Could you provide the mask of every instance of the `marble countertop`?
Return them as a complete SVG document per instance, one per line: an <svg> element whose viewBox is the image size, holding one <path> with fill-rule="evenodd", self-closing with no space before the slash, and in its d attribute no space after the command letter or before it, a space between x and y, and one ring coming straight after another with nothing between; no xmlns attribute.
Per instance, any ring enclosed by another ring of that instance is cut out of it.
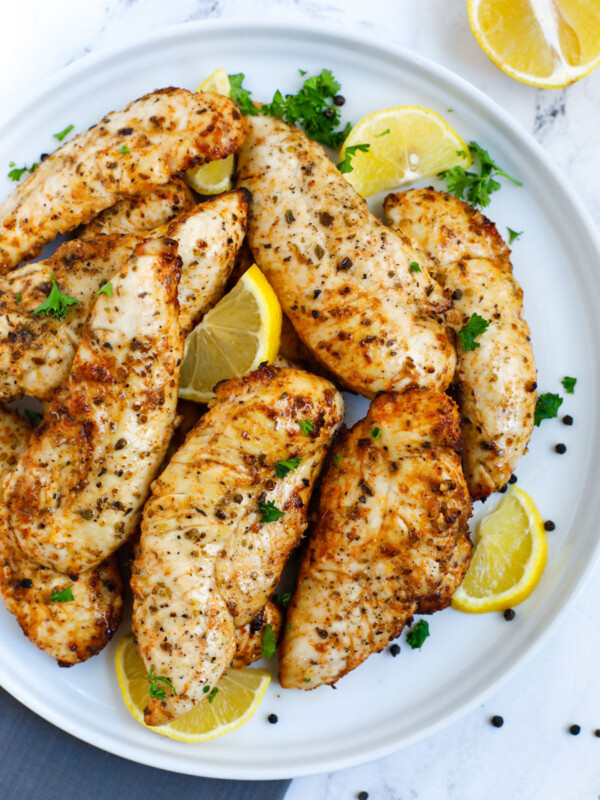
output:
<svg viewBox="0 0 600 800"><path fill-rule="evenodd" d="M492 97L539 142L570 181L600 227L600 159L598 141L600 126L600 70L566 90L545 91L519 84L501 73L483 54L470 31L466 15L466 0L245 0L178 0L168 3L151 0L63 0L22 0L4 6L0 14L0 106L9 114L23 92L67 64L101 47L126 43L131 34L191 20L243 17L318 21L328 29L358 29L413 50L453 70ZM344 771L293 780L285 800L351 800L364 790L378 800L506 800L533 800L595 798L600 796L600 740L592 732L600 727L600 692L596 666L600 661L600 604L597 600L600 571L597 567L572 610L542 649L486 703L434 737L384 759ZM504 716L504 726L498 730L488 722L494 713ZM575 722L581 726L580 736L571 736L567 728Z"/></svg>

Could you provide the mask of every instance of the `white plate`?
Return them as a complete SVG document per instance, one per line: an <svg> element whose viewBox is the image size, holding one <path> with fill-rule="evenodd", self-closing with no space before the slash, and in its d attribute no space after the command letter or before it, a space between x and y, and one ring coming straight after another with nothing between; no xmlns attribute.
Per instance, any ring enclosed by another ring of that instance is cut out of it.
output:
<svg viewBox="0 0 600 800"><path fill-rule="evenodd" d="M247 74L246 83L258 99L268 99L276 88L293 92L299 85L298 67L314 72L328 66L343 85L345 119L354 121L370 110L413 102L438 110L468 140L477 139L507 171L523 180L521 190L507 183L493 199L489 213L504 234L506 225L525 233L514 246L514 270L525 291L526 314L532 330L541 391L562 391L559 382L565 374L578 377L575 396L567 396L562 411L576 417L572 428L551 420L535 431L529 452L518 468L519 485L532 494L545 518L558 524L551 536L548 565L536 593L519 608L516 620L508 625L500 614L471 616L448 610L430 618L431 635L420 652L404 646L396 659L383 651L340 682L336 691L326 686L309 693L282 690L274 679L256 716L239 731L204 745L186 745L149 732L131 718L122 701L113 668L114 644L88 663L63 671L28 642L4 608L0 609L0 677L3 686L34 711L68 732L108 751L152 766L192 774L228 778L283 778L342 768L387 754L429 735L472 707L524 662L565 609L591 569L598 550L597 522L600 512L593 456L600 452L597 406L600 374L594 352L600 350L600 298L596 271L600 258L598 235L581 204L538 146L502 110L461 79L418 56L355 37L331 34L316 28L229 22L187 25L142 38L127 49L89 56L57 74L5 123L0 133L0 165L30 163L56 144L51 135L72 123L81 132L104 114L157 87L172 85L192 88L217 66ZM363 414L365 401L351 401L351 419ZM565 456L555 455L553 445L562 440L569 446ZM272 726L265 718L274 711L280 722ZM2 197L14 186L7 181L0 188Z"/></svg>

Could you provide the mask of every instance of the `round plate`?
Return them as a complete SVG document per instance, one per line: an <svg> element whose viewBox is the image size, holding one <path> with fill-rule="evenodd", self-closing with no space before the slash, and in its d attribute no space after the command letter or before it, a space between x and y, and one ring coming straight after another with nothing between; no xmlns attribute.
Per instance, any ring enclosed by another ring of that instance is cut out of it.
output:
<svg viewBox="0 0 600 800"><path fill-rule="evenodd" d="M123 51L94 54L63 70L30 98L1 128L0 163L30 163L57 144L51 135L71 123L81 132L108 112L157 87L172 85L192 88L217 67L246 74L245 84L257 99L269 99L276 88L293 93L300 85L299 67L312 74L328 67L342 84L344 118L354 122L370 110L411 103L435 108L468 141L476 139L509 173L523 180L523 189L505 182L487 210L504 234L507 226L525 233L514 245L514 271L524 290L526 316L531 326L541 391L561 392L560 379L567 374L578 378L574 396L567 396L561 412L574 415L576 424L568 429L555 419L535 429L529 452L518 466L518 483L532 495L545 518L556 520L557 530L551 534L548 566L537 589L509 626L500 614L472 616L448 610L430 618L431 635L419 652L402 643L402 655L393 659L387 651L374 656L340 682L335 692L327 686L308 693L281 689L276 680L277 664L270 663L274 679L258 712L244 728L201 746L181 744L146 730L130 716L121 699L113 666L114 644L87 663L65 671L25 640L12 616L0 608L0 681L9 692L52 723L98 747L155 767L205 776L254 779L290 777L345 767L383 755L429 735L477 703L529 655L569 603L591 569L598 550L597 522L600 510L592 458L600 451L597 408L600 373L594 351L600 350L599 245L597 234L581 204L539 147L501 109L464 81L423 58L354 36L335 35L313 27L224 22L186 25L145 37ZM349 400L349 421L364 415L366 400ZM559 440L569 445L565 456L556 456L552 446ZM0 192L6 196L14 186L7 179ZM276 712L280 724L268 724L267 715Z"/></svg>

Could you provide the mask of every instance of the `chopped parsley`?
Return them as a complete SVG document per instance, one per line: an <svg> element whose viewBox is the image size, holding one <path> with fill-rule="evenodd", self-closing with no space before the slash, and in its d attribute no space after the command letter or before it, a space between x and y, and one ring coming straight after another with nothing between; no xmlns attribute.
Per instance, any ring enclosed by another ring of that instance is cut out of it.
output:
<svg viewBox="0 0 600 800"><path fill-rule="evenodd" d="M475 312L470 318L468 322L459 332L459 337L462 350L465 352L473 351L481 345L474 340L488 329L490 323Z"/></svg>
<svg viewBox="0 0 600 800"><path fill-rule="evenodd" d="M311 682L312 679L310 677L307 677L303 678L303 681L307 683L310 682Z"/></svg>
<svg viewBox="0 0 600 800"><path fill-rule="evenodd" d="M338 453L333 456L333 462L336 467L339 466L340 463L342 458L342 454Z"/></svg>
<svg viewBox="0 0 600 800"><path fill-rule="evenodd" d="M535 409L534 420L535 426L539 426L541 422L546 419L551 419L557 417L558 410L562 404L563 400L558 394L549 393L545 393L538 396Z"/></svg>
<svg viewBox="0 0 600 800"><path fill-rule="evenodd" d="M36 427L43 419L43 415L39 412L33 411L30 409L25 409L24 412L26 417L32 427Z"/></svg>
<svg viewBox="0 0 600 800"><path fill-rule="evenodd" d="M417 262L413 261L409 266L409 270L412 272L421 272L421 268Z"/></svg>
<svg viewBox="0 0 600 800"><path fill-rule="evenodd" d="M389 134L390 133L390 129L389 128L375 135L375 138L379 138Z"/></svg>
<svg viewBox="0 0 600 800"><path fill-rule="evenodd" d="M53 273L51 276L52 285L48 297L33 311L33 315L44 314L48 315L52 314L56 320L61 320L67 315L69 307L79 304L78 300L62 293L58 287Z"/></svg>
<svg viewBox="0 0 600 800"><path fill-rule="evenodd" d="M516 231L507 227L507 229L509 236L509 244L513 244L513 242L519 238L522 235L523 231L519 232Z"/></svg>
<svg viewBox="0 0 600 800"><path fill-rule="evenodd" d="M15 168L15 162L11 162L9 166L12 168L8 173L8 178L16 182L20 181L20 180L25 172L32 173L38 168L39 164L36 162L33 163L31 167L24 166L20 168Z"/></svg>
<svg viewBox="0 0 600 800"><path fill-rule="evenodd" d="M277 116L294 125L299 125L311 139L334 148L341 145L352 127L349 122L342 130L336 130L340 123L341 114L335 104L329 102L339 93L340 85L333 76L330 70L323 69L320 74L307 78L297 93L283 95L278 89L270 102L259 107L251 100L251 93L242 86L244 73L229 75L231 99L236 103L244 115L256 115Z"/></svg>
<svg viewBox="0 0 600 800"><path fill-rule="evenodd" d="M101 295L112 296L112 285L110 281L106 283L98 290L98 295Z"/></svg>
<svg viewBox="0 0 600 800"><path fill-rule="evenodd" d="M127 145L123 144L119 149L119 153L122 154L126 154L130 153L130 149Z"/></svg>
<svg viewBox="0 0 600 800"><path fill-rule="evenodd" d="M286 514L276 507L272 501L264 502L258 500L258 512L261 516L261 523L270 523L278 520Z"/></svg>
<svg viewBox="0 0 600 800"><path fill-rule="evenodd" d="M219 691L218 687L213 687L209 694L207 699L209 703L213 704L212 703L215 698L219 692Z"/></svg>
<svg viewBox="0 0 600 800"><path fill-rule="evenodd" d="M406 636L406 640L412 649L420 649L422 646L426 638L430 636L428 622L424 620L420 620L416 625L407 632Z"/></svg>
<svg viewBox="0 0 600 800"><path fill-rule="evenodd" d="M279 600L280 603L283 608L287 608L291 600L292 594L291 592L285 592L280 595Z"/></svg>
<svg viewBox="0 0 600 800"><path fill-rule="evenodd" d="M482 148L475 142L471 140L469 147L471 154L479 163L479 173L467 171L462 167L457 166L439 173L439 177L446 180L447 191L467 201L473 205L483 207L489 205L491 194L499 190L502 185L494 178L502 176L518 186L523 186L520 181L510 176L494 162L487 151Z"/></svg>
<svg viewBox="0 0 600 800"><path fill-rule="evenodd" d="M274 467L276 473L279 478L283 478L290 472L297 469L302 460L300 456L288 459L284 459L275 463Z"/></svg>
<svg viewBox="0 0 600 800"><path fill-rule="evenodd" d="M72 124L68 126L64 129L64 130L58 133L54 134L54 138L55 138L60 142L62 142L67 135L74 129L74 125Z"/></svg>
<svg viewBox="0 0 600 800"><path fill-rule="evenodd" d="M161 682L165 684L170 688L175 696L177 693L172 683L168 678L159 676L154 676L152 668L151 668L146 678L150 681L149 693L151 698L158 699L163 699L167 695L164 689L157 684Z"/></svg>
<svg viewBox="0 0 600 800"><path fill-rule="evenodd" d="M370 144L363 143L347 147L344 152L344 158L337 165L338 170L343 174L353 171L353 167L351 161L352 157L358 152L367 152L370 148Z"/></svg>
<svg viewBox="0 0 600 800"><path fill-rule="evenodd" d="M21 302L22 296L21 298L21 293L16 293L15 298L15 303L18 304Z"/></svg>
<svg viewBox="0 0 600 800"><path fill-rule="evenodd" d="M50 602L70 602L74 601L74 598L71 586L68 586L64 589L59 591L55 591L50 594Z"/></svg>
<svg viewBox="0 0 600 800"><path fill-rule="evenodd" d="M310 418L306 420L296 420L296 421L300 428L302 433L305 435L307 435L314 430L313 422Z"/></svg>
<svg viewBox="0 0 600 800"><path fill-rule="evenodd" d="M565 376L561 382L565 390L569 394L574 394L574 389L577 382L576 378Z"/></svg>
<svg viewBox="0 0 600 800"><path fill-rule="evenodd" d="M271 625L267 624L263 631L261 641L261 654L263 658L268 659L272 658L275 653L277 644L275 633Z"/></svg>
<svg viewBox="0 0 600 800"><path fill-rule="evenodd" d="M380 438L381 434L381 430L379 427L375 426L370 430L370 435L373 439L377 440Z"/></svg>

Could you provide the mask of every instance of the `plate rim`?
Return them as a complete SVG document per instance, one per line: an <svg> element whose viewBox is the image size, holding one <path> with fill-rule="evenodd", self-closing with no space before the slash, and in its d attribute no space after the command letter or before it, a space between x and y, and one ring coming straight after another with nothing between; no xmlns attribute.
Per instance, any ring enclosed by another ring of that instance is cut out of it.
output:
<svg viewBox="0 0 600 800"><path fill-rule="evenodd" d="M512 135L541 162L547 174L553 179L574 211L600 260L600 234L588 210L565 176L537 141L495 101L469 82L446 67L405 47L375 40L374 34L347 27L334 31L326 31L316 22L277 19L257 22L254 18L236 17L232 18L186 22L138 34L125 44L100 48L77 59L46 78L35 87L26 91L0 126L0 137L25 114L33 103L43 102L44 96L72 82L89 70L120 55L131 55L137 48L182 37L238 32L250 37L263 34L271 36L292 34L347 47L355 46L376 57L391 58L400 63L409 64L449 85L480 112L485 111L497 126ZM255 780L292 778L346 768L377 759L421 741L448 726L482 703L503 685L534 656L555 631L562 618L574 604L600 560L600 540L573 583L563 593L566 597L559 609L535 636L527 649L515 657L511 666L459 708L413 734L370 749L364 753L332 757L324 764L307 765L301 764L291 769L284 766L276 766L259 774L229 765L226 771L219 765L212 770L210 763L199 763L199 769L191 770L189 760L184 762L168 753L162 754L167 763L156 764L156 752L139 743L129 743L127 750L111 745L110 739L56 712L25 687L14 684L4 676L0 676L0 684L7 692L50 723L85 742L118 756L146 765L180 773L218 778Z"/></svg>

